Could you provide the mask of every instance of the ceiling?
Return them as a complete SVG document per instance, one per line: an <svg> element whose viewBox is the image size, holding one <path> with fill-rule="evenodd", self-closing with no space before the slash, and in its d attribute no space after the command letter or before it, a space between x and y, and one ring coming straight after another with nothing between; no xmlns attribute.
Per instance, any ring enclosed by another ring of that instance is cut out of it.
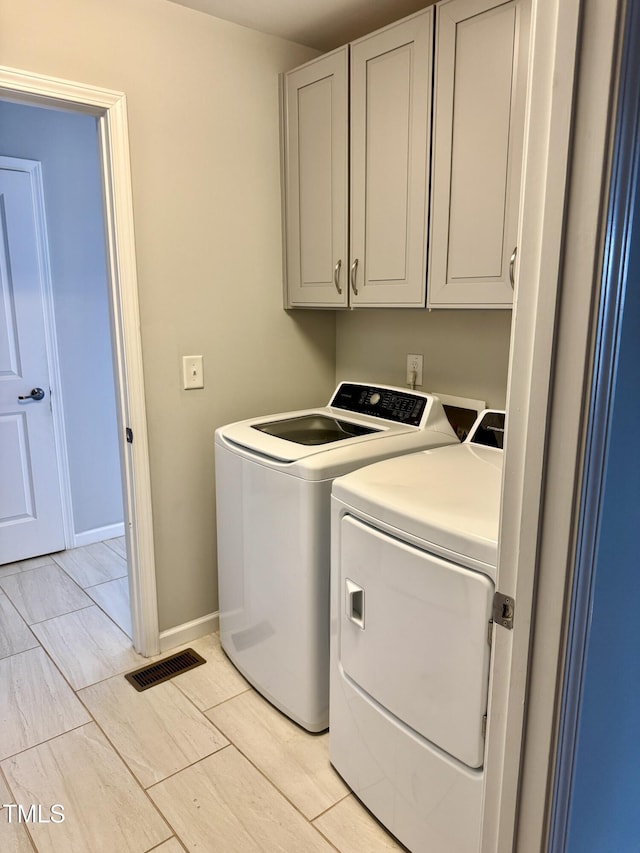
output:
<svg viewBox="0 0 640 853"><path fill-rule="evenodd" d="M171 0L176 3L259 31L277 36L324 51L328 51L429 5L436 0Z"/></svg>

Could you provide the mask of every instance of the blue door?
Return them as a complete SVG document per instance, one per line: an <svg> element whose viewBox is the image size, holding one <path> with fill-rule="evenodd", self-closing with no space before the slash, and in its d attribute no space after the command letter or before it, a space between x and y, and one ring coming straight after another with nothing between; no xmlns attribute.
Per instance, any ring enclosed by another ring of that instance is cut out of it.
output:
<svg viewBox="0 0 640 853"><path fill-rule="evenodd" d="M552 853L638 853L640 849L640 193L640 127L640 7L630 2L626 24L603 279L578 550L574 581L550 846Z"/></svg>

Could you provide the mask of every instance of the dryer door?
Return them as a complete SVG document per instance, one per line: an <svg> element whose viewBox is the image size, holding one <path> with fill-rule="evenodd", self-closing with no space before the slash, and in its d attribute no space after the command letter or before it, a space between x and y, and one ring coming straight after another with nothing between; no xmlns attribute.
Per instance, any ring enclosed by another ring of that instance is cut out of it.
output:
<svg viewBox="0 0 640 853"><path fill-rule="evenodd" d="M494 589L492 581L484 575L456 565L377 530L346 514L341 521L340 569L341 605L339 659L347 677L406 725L471 768L483 765L484 741L481 723L486 712L490 653L488 632Z"/></svg>

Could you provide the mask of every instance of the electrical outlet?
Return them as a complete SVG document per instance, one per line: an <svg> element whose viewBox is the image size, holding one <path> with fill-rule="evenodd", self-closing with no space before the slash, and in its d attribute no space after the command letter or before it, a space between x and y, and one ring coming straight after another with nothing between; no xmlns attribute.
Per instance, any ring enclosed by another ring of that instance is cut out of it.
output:
<svg viewBox="0 0 640 853"><path fill-rule="evenodd" d="M422 386L423 382L423 354L408 354L407 359L406 382L411 387L418 386Z"/></svg>
<svg viewBox="0 0 640 853"><path fill-rule="evenodd" d="M202 355L193 355L191 356L183 356L182 360L183 376L183 386L184 390L200 389L204 388L203 367L203 359Z"/></svg>

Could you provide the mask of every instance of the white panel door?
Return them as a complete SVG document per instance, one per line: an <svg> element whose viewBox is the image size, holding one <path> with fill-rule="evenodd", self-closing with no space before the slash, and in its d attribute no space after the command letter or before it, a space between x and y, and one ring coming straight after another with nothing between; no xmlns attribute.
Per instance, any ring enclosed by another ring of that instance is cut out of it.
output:
<svg viewBox="0 0 640 853"><path fill-rule="evenodd" d="M372 305L425 306L429 143L430 135L433 7L418 14L353 43L351 49L351 239L350 261L351 305Z"/></svg>
<svg viewBox="0 0 640 853"><path fill-rule="evenodd" d="M42 211L42 189L38 163L2 157L0 161L0 564L64 549L62 509L51 405L45 322L43 304L43 278L47 250ZM43 399L29 398L32 389L42 389Z"/></svg>
<svg viewBox="0 0 640 853"><path fill-rule="evenodd" d="M520 0L452 0L439 5L436 33L430 251L429 266L429 305L447 307L509 307L513 300L513 254L516 247L521 172L528 44L528 5Z"/></svg>
<svg viewBox="0 0 640 853"><path fill-rule="evenodd" d="M348 111L347 78L348 48L344 47L287 74L285 78L285 115L286 131L285 156L287 275L288 306L325 307L346 307L348 299L347 268L348 235L347 195L348 179Z"/></svg>

